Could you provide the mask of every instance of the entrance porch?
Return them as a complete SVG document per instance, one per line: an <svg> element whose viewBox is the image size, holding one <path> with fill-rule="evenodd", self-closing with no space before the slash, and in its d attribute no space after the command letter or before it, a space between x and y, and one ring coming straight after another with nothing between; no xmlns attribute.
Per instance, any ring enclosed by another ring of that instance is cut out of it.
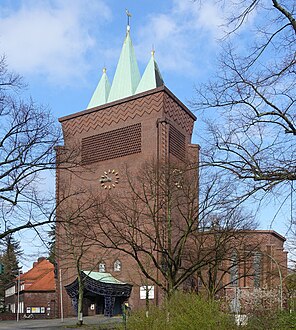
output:
<svg viewBox="0 0 296 330"><path fill-rule="evenodd" d="M124 301L129 298L132 289L132 285L120 281L113 277L110 273L106 273L89 271L82 271L81 275L84 287L83 312L84 316L90 315L103 314L110 317L121 313L121 307ZM66 291L71 298L73 306L77 314L78 306L78 291L79 293L78 279L77 278L70 284L65 286Z"/></svg>

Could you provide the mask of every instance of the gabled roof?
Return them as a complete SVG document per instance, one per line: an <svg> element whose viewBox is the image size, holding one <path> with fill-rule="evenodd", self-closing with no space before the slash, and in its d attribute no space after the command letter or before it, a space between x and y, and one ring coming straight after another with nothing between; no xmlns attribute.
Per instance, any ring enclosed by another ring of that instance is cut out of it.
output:
<svg viewBox="0 0 296 330"><path fill-rule="evenodd" d="M25 273L21 275L21 280L35 280L39 278L41 276L51 271L52 270L54 270L54 265L47 260L45 259L43 259L34 264L32 268L28 271Z"/></svg>
<svg viewBox="0 0 296 330"><path fill-rule="evenodd" d="M136 90L135 94L159 87L164 85L164 81L163 80L154 56L154 51L151 52L152 55L148 64L146 68L139 84Z"/></svg>
<svg viewBox="0 0 296 330"><path fill-rule="evenodd" d="M34 263L33 267L29 271L25 273L20 275L21 282L25 283L25 291L46 291L55 290L54 271L54 265L50 262L44 258L39 258L38 262Z"/></svg>
<svg viewBox="0 0 296 330"><path fill-rule="evenodd" d="M87 109L89 109L106 103L107 102L111 87L108 77L106 73L106 67L105 69L104 67L102 76L98 84L88 105Z"/></svg>
<svg viewBox="0 0 296 330"><path fill-rule="evenodd" d="M127 30L126 37L124 41L120 56L112 84L108 100L110 102L130 96L134 94L139 83L141 78L135 54L134 49L130 36L130 28L128 25Z"/></svg>
<svg viewBox="0 0 296 330"><path fill-rule="evenodd" d="M54 271L52 270L50 271L39 278L31 285L29 287L25 287L25 290L28 291L54 291L55 289Z"/></svg>

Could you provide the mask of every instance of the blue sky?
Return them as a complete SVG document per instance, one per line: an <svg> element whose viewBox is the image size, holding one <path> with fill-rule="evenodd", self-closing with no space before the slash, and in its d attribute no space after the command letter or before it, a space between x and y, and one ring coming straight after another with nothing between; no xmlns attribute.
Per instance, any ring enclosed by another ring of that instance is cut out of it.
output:
<svg viewBox="0 0 296 330"><path fill-rule="evenodd" d="M155 56L166 85L186 105L194 96L194 86L213 75L219 50L219 39L224 36L225 11L215 6L213 0L208 0L201 8L191 0L63 0L0 0L0 53L6 53L9 68L23 75L28 85L28 92L37 103L48 105L57 118L86 108L101 75L102 68L106 66L108 77L112 80L125 35L127 20L125 12L126 7L131 13L131 34L141 74L149 60L152 47L156 50ZM236 46L244 49L247 38L244 31L236 41ZM272 227L285 235L285 227L275 220ZM270 222L266 222L267 219L261 219L261 229L269 229ZM251 27L253 23L254 13L244 29ZM25 233L22 237L25 246L31 240L26 240ZM49 177L50 184L54 186L54 177ZM198 120L194 129L198 132L199 126ZM35 247L39 253L44 249ZM199 142L195 135L194 142Z"/></svg>
<svg viewBox="0 0 296 330"><path fill-rule="evenodd" d="M124 38L127 19L125 13L125 7L132 13L131 24L131 34L141 72L149 60L151 48L155 48L157 61L167 86L184 102L192 98L194 85L201 79L205 79L214 66L214 60L218 47L216 39L222 35L222 29L218 27L223 21L222 15L210 2L200 10L198 5L189 0L167 1L145 0L141 1L95 0L23 0L11 1L1 0L0 39L0 50L6 54L10 68L22 74L29 84L30 92L36 101L49 105L57 117L85 109L100 77L102 68L106 65L109 79L112 79Z"/></svg>

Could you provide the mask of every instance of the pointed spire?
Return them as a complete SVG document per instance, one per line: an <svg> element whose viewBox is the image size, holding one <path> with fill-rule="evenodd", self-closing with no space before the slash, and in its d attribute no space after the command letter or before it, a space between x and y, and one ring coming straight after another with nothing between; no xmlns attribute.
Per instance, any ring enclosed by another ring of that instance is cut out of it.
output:
<svg viewBox="0 0 296 330"><path fill-rule="evenodd" d="M152 51L152 55L143 75L142 80L141 78L133 46L130 35L130 21L131 15L130 13L126 8L127 22L126 36L124 41L119 59L111 87L106 73L106 69L103 70L103 74L99 83L91 99L87 108L88 109L110 102L134 95L135 94L150 90L164 85L164 83L157 64L154 58L154 50Z"/></svg>
<svg viewBox="0 0 296 330"><path fill-rule="evenodd" d="M108 100L110 102L130 96L134 94L140 80L140 74L134 50L130 36L130 27L131 26L127 25L127 30L126 37L124 41L120 56L111 88Z"/></svg>
<svg viewBox="0 0 296 330"><path fill-rule="evenodd" d="M106 68L103 68L103 73L101 78L98 84L88 105L87 109L89 109L106 103L107 102L111 87L108 77L106 73Z"/></svg>
<svg viewBox="0 0 296 330"><path fill-rule="evenodd" d="M164 81L163 80L157 64L154 57L155 52L153 49L151 52L151 57L149 62L145 70L141 80L136 90L135 94L143 92L164 85Z"/></svg>

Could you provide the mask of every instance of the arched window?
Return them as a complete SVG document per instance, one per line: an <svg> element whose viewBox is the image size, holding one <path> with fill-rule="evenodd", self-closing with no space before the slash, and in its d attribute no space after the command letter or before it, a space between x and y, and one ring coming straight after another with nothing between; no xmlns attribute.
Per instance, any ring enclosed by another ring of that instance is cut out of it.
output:
<svg viewBox="0 0 296 330"><path fill-rule="evenodd" d="M117 259L114 263L114 271L118 272L121 271L121 264L120 260Z"/></svg>
<svg viewBox="0 0 296 330"><path fill-rule="evenodd" d="M100 262L102 263L99 263L99 267L97 268L99 268L99 272L106 272L106 264L104 262Z"/></svg>

